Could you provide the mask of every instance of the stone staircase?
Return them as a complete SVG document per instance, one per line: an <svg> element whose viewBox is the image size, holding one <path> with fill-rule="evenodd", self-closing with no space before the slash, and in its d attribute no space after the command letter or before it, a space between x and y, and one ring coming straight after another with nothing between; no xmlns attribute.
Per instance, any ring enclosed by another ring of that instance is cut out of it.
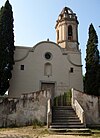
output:
<svg viewBox="0 0 100 138"><path fill-rule="evenodd" d="M70 106L56 106L58 107L53 107L52 110L52 122L50 128L53 129L66 129L81 128L79 129L85 128L84 124L82 124L75 112L73 108Z"/></svg>

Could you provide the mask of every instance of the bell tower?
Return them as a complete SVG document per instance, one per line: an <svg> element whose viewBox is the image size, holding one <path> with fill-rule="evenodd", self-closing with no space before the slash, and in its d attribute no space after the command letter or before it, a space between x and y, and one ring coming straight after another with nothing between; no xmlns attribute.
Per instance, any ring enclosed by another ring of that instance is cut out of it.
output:
<svg viewBox="0 0 100 138"><path fill-rule="evenodd" d="M73 12L70 8L66 7L64 7L57 19L55 28L56 30L56 40L57 44L59 44L62 48L66 48L66 50L71 51L77 51L79 50L78 35L78 23L79 25L76 14L74 13Z"/></svg>

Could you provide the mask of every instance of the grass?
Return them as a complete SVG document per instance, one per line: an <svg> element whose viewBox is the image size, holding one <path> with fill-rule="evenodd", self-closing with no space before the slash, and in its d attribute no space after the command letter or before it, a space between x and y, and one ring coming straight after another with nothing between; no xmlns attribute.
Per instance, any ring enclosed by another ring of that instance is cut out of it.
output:
<svg viewBox="0 0 100 138"><path fill-rule="evenodd" d="M18 135L25 137L29 137L29 138L33 137L37 137L42 136L49 135L49 133L45 126L39 127L41 126L34 126L36 127L32 126L28 126L26 127L12 128L0 128L0 133L1 137L3 134L7 135L11 134L12 135L16 135L20 136Z"/></svg>
<svg viewBox="0 0 100 138"><path fill-rule="evenodd" d="M100 138L100 128L96 129L91 129L91 130L93 137L94 138Z"/></svg>
<svg viewBox="0 0 100 138"><path fill-rule="evenodd" d="M100 138L100 134L95 134L94 133L93 138Z"/></svg>

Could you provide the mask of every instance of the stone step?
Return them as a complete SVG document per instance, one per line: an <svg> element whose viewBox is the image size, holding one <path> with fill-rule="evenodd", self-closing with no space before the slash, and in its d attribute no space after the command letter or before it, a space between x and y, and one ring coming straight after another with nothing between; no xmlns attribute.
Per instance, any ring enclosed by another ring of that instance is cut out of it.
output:
<svg viewBox="0 0 100 138"><path fill-rule="evenodd" d="M53 107L52 112L52 116L53 114L52 119L52 123L50 127L53 128L57 129L62 128L84 128L84 126L79 119L74 110L71 106L61 106L57 107Z"/></svg>
<svg viewBox="0 0 100 138"><path fill-rule="evenodd" d="M57 112L62 113L75 113L75 111L73 110L53 110L54 113L59 113Z"/></svg>
<svg viewBox="0 0 100 138"><path fill-rule="evenodd" d="M78 119L67 119L69 120L65 119L55 119L51 121L54 122L63 122L61 123L66 122L80 122L80 120Z"/></svg>
<svg viewBox="0 0 100 138"><path fill-rule="evenodd" d="M59 113L57 112L62 113L75 113L75 111L73 110L53 110L52 109L53 113Z"/></svg>
<svg viewBox="0 0 100 138"><path fill-rule="evenodd" d="M56 125L54 124L49 127L51 128L57 128L55 129L62 128L84 128L84 124L66 124L68 125L64 124L60 124Z"/></svg>
<svg viewBox="0 0 100 138"><path fill-rule="evenodd" d="M58 109L54 109L51 111L55 114L56 114L60 113L58 114L63 113L70 114L71 113L75 113L75 111L73 109L69 110L64 110Z"/></svg>
<svg viewBox="0 0 100 138"><path fill-rule="evenodd" d="M73 109L63 109L59 108L61 109L53 109L53 111L73 111Z"/></svg>
<svg viewBox="0 0 100 138"><path fill-rule="evenodd" d="M65 113L61 113L55 114L53 112L53 116L76 116L76 114L74 113L67 113L69 114Z"/></svg>
<svg viewBox="0 0 100 138"><path fill-rule="evenodd" d="M75 113L75 111L73 110L53 110L53 112L58 113L58 112L61 113L69 113L70 112Z"/></svg>
<svg viewBox="0 0 100 138"><path fill-rule="evenodd" d="M66 109L64 110L69 109L73 109L72 106L53 106L53 109Z"/></svg>
<svg viewBox="0 0 100 138"><path fill-rule="evenodd" d="M91 136L92 134L91 130L86 128L76 128L78 129L74 128L76 129L70 128L57 128L59 129L55 128L57 129L53 128L49 128L49 132L50 131L57 133L57 135L76 135L80 136L78 135L85 136Z"/></svg>
<svg viewBox="0 0 100 138"><path fill-rule="evenodd" d="M81 122L79 121L76 122L76 121L71 122L67 121L65 122L52 122L52 125L81 125Z"/></svg>
<svg viewBox="0 0 100 138"><path fill-rule="evenodd" d="M79 119L77 116L58 116L60 117L53 116L53 119L59 119L57 120L61 119L64 120L68 120Z"/></svg>
<svg viewBox="0 0 100 138"><path fill-rule="evenodd" d="M61 118L66 117L64 118L71 117L77 117L76 114L67 114L69 115L65 114L67 115L63 114L58 114L60 115L53 115L53 118Z"/></svg>

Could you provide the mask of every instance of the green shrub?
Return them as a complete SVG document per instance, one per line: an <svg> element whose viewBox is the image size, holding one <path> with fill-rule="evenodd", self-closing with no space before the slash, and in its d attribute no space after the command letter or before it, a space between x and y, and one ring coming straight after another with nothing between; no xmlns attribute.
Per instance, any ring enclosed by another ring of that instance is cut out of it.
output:
<svg viewBox="0 0 100 138"><path fill-rule="evenodd" d="M33 127L34 129L38 127L42 127L44 124L44 123L36 119L34 119L33 122Z"/></svg>
<svg viewBox="0 0 100 138"><path fill-rule="evenodd" d="M71 96L72 98L71 90L70 90L66 92L62 95L58 96L54 98L54 106L64 106L71 105Z"/></svg>

